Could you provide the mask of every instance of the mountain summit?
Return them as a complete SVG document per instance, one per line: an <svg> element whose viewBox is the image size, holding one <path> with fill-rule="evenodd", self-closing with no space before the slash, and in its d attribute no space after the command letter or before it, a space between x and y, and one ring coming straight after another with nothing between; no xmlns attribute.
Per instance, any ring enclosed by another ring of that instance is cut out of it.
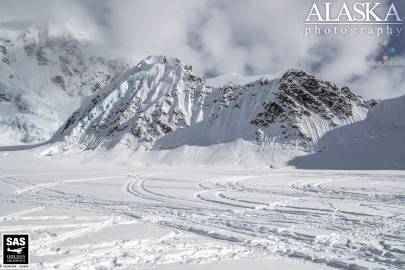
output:
<svg viewBox="0 0 405 270"><path fill-rule="evenodd" d="M64 140L70 144L78 144L87 149L93 149L99 147L112 148L118 144L125 144L133 148L141 146L148 149L171 148L183 145L210 145L222 142L229 142L239 138L260 143L272 142L307 147L312 147L324 133L334 128L364 119L369 107L373 105L352 92L346 87L340 89L332 83L320 80L307 72L291 69L275 80L261 79L242 85L228 85L221 87L213 87L207 84L205 78L194 73L191 66L183 64L179 59L162 56L150 56L134 67L128 70L111 84L87 99L82 105L55 134L54 140Z"/></svg>
<svg viewBox="0 0 405 270"><path fill-rule="evenodd" d="M0 29L0 140L1 144L33 143L47 140L55 131L71 114L80 104L81 98L96 92L108 84L130 66L122 59L113 59L106 56L98 56L93 53L92 41L82 39L63 25L47 24L30 25L27 29L15 31Z"/></svg>

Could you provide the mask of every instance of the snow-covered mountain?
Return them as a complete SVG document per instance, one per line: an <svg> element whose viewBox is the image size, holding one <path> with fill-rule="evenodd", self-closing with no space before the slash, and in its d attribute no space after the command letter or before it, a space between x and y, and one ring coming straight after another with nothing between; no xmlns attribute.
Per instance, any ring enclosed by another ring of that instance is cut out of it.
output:
<svg viewBox="0 0 405 270"><path fill-rule="evenodd" d="M0 145L40 142L48 139L55 131L79 105L82 97L87 96L101 89L129 67L124 60L115 60L108 57L98 56L92 53L91 41L72 32L66 26L49 23L38 25L33 25L25 29L14 30L0 29Z"/></svg>
<svg viewBox="0 0 405 270"><path fill-rule="evenodd" d="M311 155L297 158L290 163L300 168L321 169L382 169L386 170L393 169L405 169L405 146L404 142L405 134L405 96L397 98L383 101L370 110L365 120L332 130L326 134L319 142L317 146L317 152Z"/></svg>
<svg viewBox="0 0 405 270"><path fill-rule="evenodd" d="M78 144L87 149L93 149L99 147L112 148L118 144L123 144L133 148L143 147L150 149L172 148L184 145L192 145L203 146L242 139L260 143L270 142L311 148L323 134L332 129L364 119L369 107L376 103L366 101L352 92L346 87L339 89L334 84L320 80L303 71L289 70L279 78L272 80L263 78L243 85L228 84L222 87L211 87L203 77L195 74L190 66L181 63L178 59L161 56L151 56L127 71L115 81L96 94L86 99L81 108L75 112L57 132L53 140L64 140L69 144Z"/></svg>
<svg viewBox="0 0 405 270"><path fill-rule="evenodd" d="M219 76L207 79L207 82L210 86L220 88L218 87L223 87L229 85L244 85L251 82L256 81L260 79L272 79L280 77L282 74L277 73L271 74L256 75L250 76L245 76L235 73L228 73L230 74L219 75Z"/></svg>

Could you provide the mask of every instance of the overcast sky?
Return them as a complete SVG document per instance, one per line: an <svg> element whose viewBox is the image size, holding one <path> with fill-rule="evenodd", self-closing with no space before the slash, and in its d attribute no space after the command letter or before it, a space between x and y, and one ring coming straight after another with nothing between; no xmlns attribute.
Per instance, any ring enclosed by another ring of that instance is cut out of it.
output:
<svg viewBox="0 0 405 270"><path fill-rule="evenodd" d="M404 47L404 34L394 38L378 38L374 36L358 37L326 36L305 37L305 27L304 22L312 6L313 0L194 0L147 0L143 1L121 0L76 0L64 1L42 0L28 1L0 0L0 14L2 22L19 21L34 23L45 23L51 20L60 24L69 23L92 34L95 39L119 51L131 58L140 59L152 54L162 54L180 58L183 62L193 65L194 70L209 77L232 72L247 75L281 72L291 68L300 68L313 73L322 78L335 82L340 86L347 85L357 92L367 97L386 98L405 94L405 60L403 66L373 65L373 60L379 47L378 42L390 41L389 46L396 47L396 57L402 58ZM401 16L405 13L405 1L395 0ZM341 0L334 0L333 4L342 4ZM388 4L383 0L379 1Z"/></svg>

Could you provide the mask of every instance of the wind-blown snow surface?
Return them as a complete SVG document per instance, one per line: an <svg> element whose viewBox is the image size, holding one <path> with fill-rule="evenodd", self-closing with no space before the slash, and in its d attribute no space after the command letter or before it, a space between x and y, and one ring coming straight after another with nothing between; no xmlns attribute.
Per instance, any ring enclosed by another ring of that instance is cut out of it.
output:
<svg viewBox="0 0 405 270"><path fill-rule="evenodd" d="M247 269L398 269L405 269L405 173L400 171L307 171L293 170L233 169L225 167L186 168L164 167L132 167L112 164L109 157L73 153L65 156L49 156L49 145L31 151L0 152L0 232L5 233L30 232L31 269Z"/></svg>
<svg viewBox="0 0 405 270"><path fill-rule="evenodd" d="M335 129L327 133L318 143L318 152L308 156L297 158L289 163L300 168L323 169L397 169L405 170L405 96L397 98L383 101L375 107L370 110L365 120L350 125Z"/></svg>

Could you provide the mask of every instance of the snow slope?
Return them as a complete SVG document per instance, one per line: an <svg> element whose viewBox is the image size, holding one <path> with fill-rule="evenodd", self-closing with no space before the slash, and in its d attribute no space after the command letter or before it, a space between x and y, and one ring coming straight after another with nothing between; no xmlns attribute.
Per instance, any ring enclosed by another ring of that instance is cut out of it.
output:
<svg viewBox="0 0 405 270"><path fill-rule="evenodd" d="M118 76L128 65L122 60L113 60L106 56L97 56L92 53L92 42L83 32L70 29L68 25L60 25L52 23L27 26L17 30L0 28L0 145L41 142L48 139L66 119L80 104L81 98L96 92Z"/></svg>
<svg viewBox="0 0 405 270"><path fill-rule="evenodd" d="M235 73L230 73L207 79L207 83L211 86L216 88L223 87L229 85L244 85L249 83L255 81L262 79L269 79L269 80L280 77L283 74L267 74L261 75L247 76L243 76L239 74Z"/></svg>
<svg viewBox="0 0 405 270"><path fill-rule="evenodd" d="M405 170L405 96L397 98L383 101L379 104L370 110L365 120L346 126L335 129L327 133L319 142L317 147L318 152L308 156L297 158L290 163L300 168L345 169L384 169L382 170L394 169Z"/></svg>
<svg viewBox="0 0 405 270"><path fill-rule="evenodd" d="M370 104L350 91L347 87L340 89L331 83L320 80L305 72L293 70L285 72L281 78L272 80L262 79L242 85L229 84L218 88L210 86L203 77L196 75L189 66L181 63L178 59L162 56L151 56L127 71L113 83L86 100L80 109L75 112L58 131L54 137L54 141L62 140L71 145L80 145L85 149L112 148L119 144L124 144L130 148L165 149L186 145L205 146L235 141L240 138L257 143L274 143L310 147L326 132L336 127L364 119Z"/></svg>

